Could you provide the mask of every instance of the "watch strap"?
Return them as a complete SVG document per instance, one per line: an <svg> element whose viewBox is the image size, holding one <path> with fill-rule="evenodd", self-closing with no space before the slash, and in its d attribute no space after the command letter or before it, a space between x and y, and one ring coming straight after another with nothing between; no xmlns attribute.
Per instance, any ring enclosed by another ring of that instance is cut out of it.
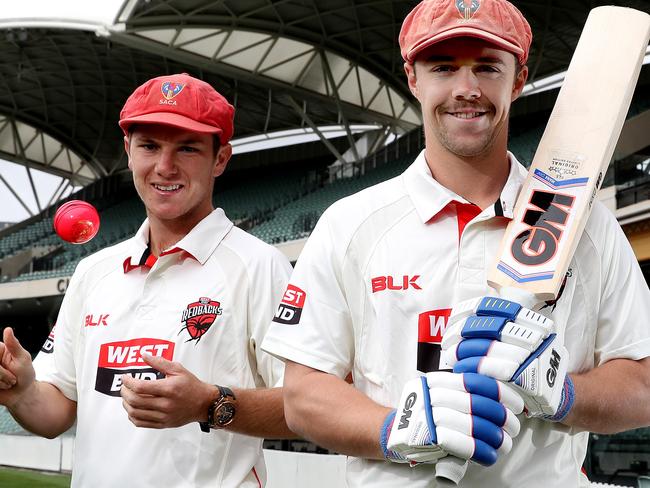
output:
<svg viewBox="0 0 650 488"><path fill-rule="evenodd" d="M225 386L218 385L214 385L219 391L219 395L210 405L208 409L208 417L207 421L199 422L200 430L205 433L209 433L214 426L214 413L215 409L220 402L224 399L230 397L232 400L236 400L236 397L233 391L229 388Z"/></svg>

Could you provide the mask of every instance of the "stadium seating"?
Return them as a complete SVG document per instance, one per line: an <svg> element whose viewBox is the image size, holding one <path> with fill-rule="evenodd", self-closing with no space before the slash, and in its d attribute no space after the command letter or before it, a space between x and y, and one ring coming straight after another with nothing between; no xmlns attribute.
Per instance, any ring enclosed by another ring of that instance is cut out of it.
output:
<svg viewBox="0 0 650 488"><path fill-rule="evenodd" d="M26 431L14 420L5 407L0 406L0 434L15 435L31 435Z"/></svg>
<svg viewBox="0 0 650 488"><path fill-rule="evenodd" d="M313 228L318 218L326 208L336 201L370 186L398 175L412 162L413 156L407 156L368 172L364 175L356 177L337 180L313 192L278 209L270 219L250 229L252 234L267 242L274 244L307 236Z"/></svg>

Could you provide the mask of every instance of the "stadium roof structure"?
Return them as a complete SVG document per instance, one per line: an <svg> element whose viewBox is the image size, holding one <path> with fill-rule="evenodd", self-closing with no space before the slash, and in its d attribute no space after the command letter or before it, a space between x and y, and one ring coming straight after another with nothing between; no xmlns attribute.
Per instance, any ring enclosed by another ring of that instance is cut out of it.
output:
<svg viewBox="0 0 650 488"><path fill-rule="evenodd" d="M127 168L117 122L119 110L129 93L146 79L163 73L188 72L213 84L236 106L236 136L242 138L298 129L313 130L327 146L327 136L320 127L341 126L354 153L354 126L382 128L384 133L402 133L421 125L419 109L408 91L396 39L403 19L417 1L411 0L105 0L101 2L26 0L5 5L0 13L0 157L66 178L53 199L68 187L82 185ZM566 69L590 7L613 2L597 0L513 0L531 23L534 35L530 59L529 93L534 93L540 80ZM649 0L623 0L615 3L649 11ZM20 200L19 196L0 175L0 181ZM341 155L331 144L328 148L339 160Z"/></svg>

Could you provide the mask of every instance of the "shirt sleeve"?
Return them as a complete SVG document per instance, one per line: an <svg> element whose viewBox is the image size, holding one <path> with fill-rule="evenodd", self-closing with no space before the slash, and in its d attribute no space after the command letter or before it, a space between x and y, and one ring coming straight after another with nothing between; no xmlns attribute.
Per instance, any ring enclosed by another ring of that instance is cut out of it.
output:
<svg viewBox="0 0 650 488"><path fill-rule="evenodd" d="M602 225L600 235L603 241L597 248L601 250L602 282L595 350L595 362L599 365L613 359L621 358L636 360L650 356L650 329L647 323L647 318L650 314L650 292L632 249L619 224L611 214L607 212L605 225Z"/></svg>
<svg viewBox="0 0 650 488"><path fill-rule="evenodd" d="M346 249L346 236L338 235L336 240L329 224L330 213L326 211L319 221L302 251L282 300L263 343L263 349L280 358L302 364L343 378L351 371L354 347L354 333L343 280L342 260Z"/></svg>
<svg viewBox="0 0 650 488"><path fill-rule="evenodd" d="M288 259L280 252L274 248L270 248L270 255L268 259L262 260L251 284L251 298L249 302L249 353L258 376L264 383L258 386L276 387L282 386L284 371L284 366L283 362L263 351L260 346L286 286L292 269Z"/></svg>
<svg viewBox="0 0 650 488"><path fill-rule="evenodd" d="M76 344L81 325L82 295L80 281L82 281L81 273L77 271L71 279L63 300L55 325L41 350L34 361L34 366L37 380L53 384L70 400L77 401L77 388L75 359Z"/></svg>

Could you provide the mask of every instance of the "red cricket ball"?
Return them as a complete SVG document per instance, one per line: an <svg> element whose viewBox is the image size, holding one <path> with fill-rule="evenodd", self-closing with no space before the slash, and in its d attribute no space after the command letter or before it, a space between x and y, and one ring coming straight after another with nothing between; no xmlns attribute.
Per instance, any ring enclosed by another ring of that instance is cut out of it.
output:
<svg viewBox="0 0 650 488"><path fill-rule="evenodd" d="M98 232L100 225L100 220L99 215L94 206L84 201L78 200L72 200L60 206L56 211L53 222L54 229L61 238L66 241L75 244L83 244L91 240Z"/></svg>

